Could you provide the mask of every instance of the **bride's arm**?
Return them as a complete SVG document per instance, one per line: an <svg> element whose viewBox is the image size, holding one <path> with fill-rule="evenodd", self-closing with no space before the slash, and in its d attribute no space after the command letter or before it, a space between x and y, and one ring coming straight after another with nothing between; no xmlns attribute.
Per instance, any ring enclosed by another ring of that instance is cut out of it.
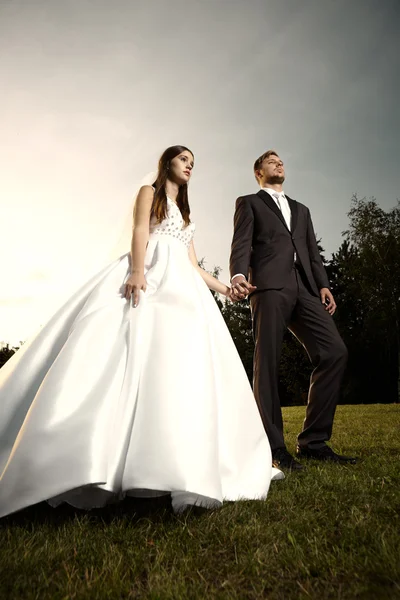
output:
<svg viewBox="0 0 400 600"><path fill-rule="evenodd" d="M137 272L144 273L144 263L146 248L149 237L149 228L151 208L154 196L154 191L152 187L147 185L140 188L134 207L133 218L132 238L131 243L131 260L132 258L131 269L132 273Z"/></svg>
<svg viewBox="0 0 400 600"><path fill-rule="evenodd" d="M192 263L194 267L198 271L205 282L210 289L216 292L224 295L229 297L231 289L203 269L199 266L194 247L193 239L190 244L189 251L189 256Z"/></svg>
<svg viewBox="0 0 400 600"><path fill-rule="evenodd" d="M146 291L146 282L144 274L144 264L146 248L149 237L149 229L151 208L154 195L154 189L150 186L143 186L140 190L135 203L133 218L133 223L131 247L131 273L125 285L125 296L128 300L133 294L133 305L137 306L139 299L139 294L140 290Z"/></svg>

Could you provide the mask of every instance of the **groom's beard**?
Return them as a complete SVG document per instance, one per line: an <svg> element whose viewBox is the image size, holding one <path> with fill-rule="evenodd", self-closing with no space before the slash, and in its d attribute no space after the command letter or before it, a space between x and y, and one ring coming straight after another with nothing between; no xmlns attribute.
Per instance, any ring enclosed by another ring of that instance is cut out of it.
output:
<svg viewBox="0 0 400 600"><path fill-rule="evenodd" d="M266 183L274 185L275 184L281 184L285 181L285 177L276 175L277 176L271 176Z"/></svg>

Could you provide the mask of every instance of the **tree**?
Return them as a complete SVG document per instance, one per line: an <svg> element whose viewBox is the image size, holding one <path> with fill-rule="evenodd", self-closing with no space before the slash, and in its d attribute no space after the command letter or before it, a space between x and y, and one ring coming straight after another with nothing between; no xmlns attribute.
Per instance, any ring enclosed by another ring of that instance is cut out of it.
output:
<svg viewBox="0 0 400 600"><path fill-rule="evenodd" d="M399 402L400 388L400 203L394 208L386 212L379 207L375 199L360 199L354 194L349 213L349 229L343 233L344 241L328 263L325 259L319 241L319 249L329 277L338 308L335 318L338 328L349 350L349 363L344 386L344 399L345 403L374 402ZM282 405L306 403L311 367L303 348L291 334L287 333L284 339L280 367L279 382ZM211 292L227 324L250 381L252 381L254 345L252 334L250 306L247 300L235 303L224 301L215 292ZM8 345L0 349L0 367L4 364L16 351ZM217 265L210 273L218 279L221 270ZM198 263L203 269L206 261L203 257Z"/></svg>
<svg viewBox="0 0 400 600"><path fill-rule="evenodd" d="M345 394L347 402L398 402L400 389L399 375L400 367L400 204L386 212L379 207L375 199L360 199L354 194L349 214L349 229L343 233L345 239L337 253L333 254L328 270L336 300L339 306L337 320L338 327L349 349L349 365L347 379L345 385Z"/></svg>
<svg viewBox="0 0 400 600"><path fill-rule="evenodd" d="M218 266L214 266L212 271L208 271L205 267L205 263L206 263L205 257L202 257L198 262L199 267L200 267L205 270L210 274L218 280L221 270L222 269ZM220 310L222 311L223 306L223 302L221 301L220 296L216 291L210 290L210 291L214 298Z"/></svg>
<svg viewBox="0 0 400 600"><path fill-rule="evenodd" d="M222 313L238 352L242 361L248 377L251 383L253 375L253 364L254 344L252 334L252 328L250 308L248 300L244 300L236 302L232 302L228 300L223 304Z"/></svg>
<svg viewBox="0 0 400 600"><path fill-rule="evenodd" d="M11 358L18 349L17 347L10 347L9 344L5 344L0 350L0 368Z"/></svg>

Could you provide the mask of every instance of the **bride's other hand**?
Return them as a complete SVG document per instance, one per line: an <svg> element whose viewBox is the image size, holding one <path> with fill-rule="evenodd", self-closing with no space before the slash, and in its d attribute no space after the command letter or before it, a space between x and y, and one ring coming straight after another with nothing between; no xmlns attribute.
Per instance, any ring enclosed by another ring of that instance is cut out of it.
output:
<svg viewBox="0 0 400 600"><path fill-rule="evenodd" d="M143 273L137 273L133 272L129 277L125 284L125 288L124 295L127 300L130 300L133 295L133 307L137 307L139 303L140 294L140 290L146 291L147 283L145 277Z"/></svg>

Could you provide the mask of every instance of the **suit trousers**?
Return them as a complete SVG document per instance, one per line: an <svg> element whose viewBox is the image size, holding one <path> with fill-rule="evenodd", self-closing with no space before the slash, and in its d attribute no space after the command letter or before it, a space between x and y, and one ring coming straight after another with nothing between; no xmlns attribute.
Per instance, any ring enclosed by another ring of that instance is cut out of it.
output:
<svg viewBox="0 0 400 600"><path fill-rule="evenodd" d="M282 414L278 390L278 377L279 363L284 335L287 328L295 335L305 348L313 366L303 429L298 438L298 444L303 447L317 448L322 447L331 436L334 416L339 397L341 384L347 361L348 352L332 318L322 304L320 299L310 292L307 281L300 268L294 266L286 287L282 289L270 289L258 291L251 295L250 300L255 345L254 362L254 393L272 451L285 447Z"/></svg>

